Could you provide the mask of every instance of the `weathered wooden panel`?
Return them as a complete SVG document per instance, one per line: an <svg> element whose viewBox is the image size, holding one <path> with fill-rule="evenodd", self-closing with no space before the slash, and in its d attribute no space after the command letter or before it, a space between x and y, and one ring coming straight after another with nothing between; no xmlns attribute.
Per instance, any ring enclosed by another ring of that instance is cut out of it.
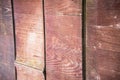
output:
<svg viewBox="0 0 120 80"><path fill-rule="evenodd" d="M47 43L46 50L46 66L47 76L46 74L47 80L82 80L82 68L81 47L81 21L80 16L60 16L50 15L46 15L46 45Z"/></svg>
<svg viewBox="0 0 120 80"><path fill-rule="evenodd" d="M44 64L44 39L43 35L44 37L43 30L43 17L42 4L42 0L14 0L14 9L15 15L16 35L16 43L17 49L16 47L17 55L16 59L17 63L18 63L33 67L38 69L43 70Z"/></svg>
<svg viewBox="0 0 120 80"><path fill-rule="evenodd" d="M46 14L52 14L65 15L81 15L81 10L82 12L81 8L80 3L81 5L81 0L51 0L53 1L49 0L45 0L45 4Z"/></svg>
<svg viewBox="0 0 120 80"><path fill-rule="evenodd" d="M87 60L87 80L120 80L120 0L88 0L87 3L87 54L86 52Z"/></svg>
<svg viewBox="0 0 120 80"><path fill-rule="evenodd" d="M0 80L15 80L15 73L14 60L14 56L15 58L14 53L14 41L13 34L12 15L11 4L11 0L0 0Z"/></svg>
<svg viewBox="0 0 120 80"><path fill-rule="evenodd" d="M18 64L16 64L17 72L17 76L18 74L17 79L18 80L44 80L44 77L42 72L36 69L22 65Z"/></svg>
<svg viewBox="0 0 120 80"><path fill-rule="evenodd" d="M82 65L81 48L81 0L51 0L45 0L45 16L46 38L46 68L47 76L46 74L47 80L82 80Z"/></svg>

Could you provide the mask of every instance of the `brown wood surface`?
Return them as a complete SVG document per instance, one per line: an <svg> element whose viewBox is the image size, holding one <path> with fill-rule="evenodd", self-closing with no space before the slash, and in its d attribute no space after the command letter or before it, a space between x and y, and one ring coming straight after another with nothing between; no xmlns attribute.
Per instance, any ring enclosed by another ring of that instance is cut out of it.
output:
<svg viewBox="0 0 120 80"><path fill-rule="evenodd" d="M11 0L0 0L0 80L15 80L15 73L14 60L14 56L15 58L14 53L14 44L13 29L12 14L11 4Z"/></svg>
<svg viewBox="0 0 120 80"><path fill-rule="evenodd" d="M17 73L17 80L44 80L43 73L39 70L32 68L31 67L19 64L16 63Z"/></svg>
<svg viewBox="0 0 120 80"><path fill-rule="evenodd" d="M81 54L82 50L81 45L81 0L52 0L54 1L49 0L45 0L45 16L46 40L46 76L47 80L82 80L82 58Z"/></svg>
<svg viewBox="0 0 120 80"><path fill-rule="evenodd" d="M120 80L120 0L88 0L87 3L87 38L87 51L86 55L87 59L87 80Z"/></svg>
<svg viewBox="0 0 120 80"><path fill-rule="evenodd" d="M81 0L51 0L53 1L49 0L44 0L45 2L45 13L48 14L52 14L65 15L81 15L81 10L82 12L81 7L83 7L79 4L81 4Z"/></svg>
<svg viewBox="0 0 120 80"><path fill-rule="evenodd" d="M43 30L43 15L42 4L42 0L14 0L14 9L15 21L16 29L15 27L16 31L16 54L17 54L16 58L16 62L22 64L33 67L38 69L43 70L44 66L44 39L43 35L44 37Z"/></svg>

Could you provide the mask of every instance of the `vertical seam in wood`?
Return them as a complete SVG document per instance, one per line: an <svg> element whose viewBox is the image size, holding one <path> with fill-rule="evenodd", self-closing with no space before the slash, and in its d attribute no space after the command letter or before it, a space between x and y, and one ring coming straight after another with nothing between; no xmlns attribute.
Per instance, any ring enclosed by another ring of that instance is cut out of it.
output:
<svg viewBox="0 0 120 80"><path fill-rule="evenodd" d="M45 80L46 80L46 34L45 30L46 32L45 27L45 8L44 4L45 6L45 2L46 1L42 0L42 4L43 12L43 27L44 31L43 29L44 33L43 31L44 35L44 68L43 72Z"/></svg>
<svg viewBox="0 0 120 80"><path fill-rule="evenodd" d="M82 72L83 80L86 80L86 0L82 0Z"/></svg>
<svg viewBox="0 0 120 80"><path fill-rule="evenodd" d="M14 42L14 62L15 64L16 56L16 41L15 28L15 24L14 11L14 4L13 0L11 0L11 4L12 12L12 18L13 22L12 20L13 24L13 30ZM17 70L15 66L15 80L17 80Z"/></svg>

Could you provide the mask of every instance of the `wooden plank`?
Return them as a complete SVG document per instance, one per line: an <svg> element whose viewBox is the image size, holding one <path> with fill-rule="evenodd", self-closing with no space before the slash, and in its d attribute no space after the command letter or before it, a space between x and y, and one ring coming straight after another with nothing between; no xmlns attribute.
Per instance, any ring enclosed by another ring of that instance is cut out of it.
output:
<svg viewBox="0 0 120 80"><path fill-rule="evenodd" d="M17 53L16 62L24 65L30 66L34 68L41 69L39 70L43 70L44 66L44 39L43 35L44 37L43 30L43 15L42 4L42 0L14 0L14 7L15 17L16 33L16 43L17 49L16 47Z"/></svg>
<svg viewBox="0 0 120 80"><path fill-rule="evenodd" d="M81 54L82 50L81 45L81 0L51 0L45 0L45 23L46 31L45 29L46 35L46 73L47 71L46 76L47 80L82 80L82 59Z"/></svg>
<svg viewBox="0 0 120 80"><path fill-rule="evenodd" d="M120 0L88 0L87 3L87 51L86 55L87 59L87 80L120 80L120 45Z"/></svg>
<svg viewBox="0 0 120 80"><path fill-rule="evenodd" d="M44 80L44 78L43 73L39 70L29 67L22 65L16 63L17 72L18 78L17 76L17 80Z"/></svg>
<svg viewBox="0 0 120 80"><path fill-rule="evenodd" d="M45 0L45 8L46 12L44 13L48 14L52 14L65 15L82 15L80 14L81 12L81 7L83 7L79 4L81 4L81 0L51 0L53 1L49 0Z"/></svg>
<svg viewBox="0 0 120 80"><path fill-rule="evenodd" d="M47 76L46 74L47 80L82 80L82 70L81 48L81 21L80 16L62 16L50 15L46 15L46 66Z"/></svg>
<svg viewBox="0 0 120 80"><path fill-rule="evenodd" d="M15 58L14 53L14 43L13 30L12 13L11 4L11 0L0 0L0 80L15 80L15 73L14 60L14 56Z"/></svg>

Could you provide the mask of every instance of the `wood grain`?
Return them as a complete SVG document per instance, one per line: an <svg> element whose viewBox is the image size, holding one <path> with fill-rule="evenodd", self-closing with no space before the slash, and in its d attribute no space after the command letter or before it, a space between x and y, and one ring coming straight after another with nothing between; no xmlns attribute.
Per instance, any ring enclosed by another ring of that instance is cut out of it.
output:
<svg viewBox="0 0 120 80"><path fill-rule="evenodd" d="M88 0L87 5L87 56L87 80L120 80L120 53L119 55L120 51L120 1L118 0Z"/></svg>
<svg viewBox="0 0 120 80"><path fill-rule="evenodd" d="M81 2L81 0L51 0L53 1L49 0L45 0L45 9L46 13L45 11L46 14L51 14L64 15L81 15L81 10L82 12L81 7L83 6L80 6Z"/></svg>
<svg viewBox="0 0 120 80"><path fill-rule="evenodd" d="M46 76L47 80L82 80L82 58L81 51L82 53L81 42L81 0L51 0L45 0L45 23L46 31L45 29L46 37L46 70L47 74Z"/></svg>
<svg viewBox="0 0 120 80"><path fill-rule="evenodd" d="M46 74L47 80L82 80L82 68L81 47L81 21L80 16L62 16L50 15L46 15L46 66L47 76Z"/></svg>
<svg viewBox="0 0 120 80"><path fill-rule="evenodd" d="M16 63L17 72L18 78L17 76L17 80L44 80L44 78L43 73L39 70L26 66L22 65Z"/></svg>
<svg viewBox="0 0 120 80"><path fill-rule="evenodd" d="M15 17L16 33L16 44L17 48L16 49L17 53L17 57L16 59L17 63L23 64L29 66L42 70L43 70L44 66L44 39L43 35L44 37L43 30L43 15L42 4L42 0L14 0L14 7Z"/></svg>
<svg viewBox="0 0 120 80"><path fill-rule="evenodd" d="M12 16L11 1L9 0L0 0L0 80L15 80L15 74L14 59L15 56L14 55L14 42L13 31L13 27Z"/></svg>

